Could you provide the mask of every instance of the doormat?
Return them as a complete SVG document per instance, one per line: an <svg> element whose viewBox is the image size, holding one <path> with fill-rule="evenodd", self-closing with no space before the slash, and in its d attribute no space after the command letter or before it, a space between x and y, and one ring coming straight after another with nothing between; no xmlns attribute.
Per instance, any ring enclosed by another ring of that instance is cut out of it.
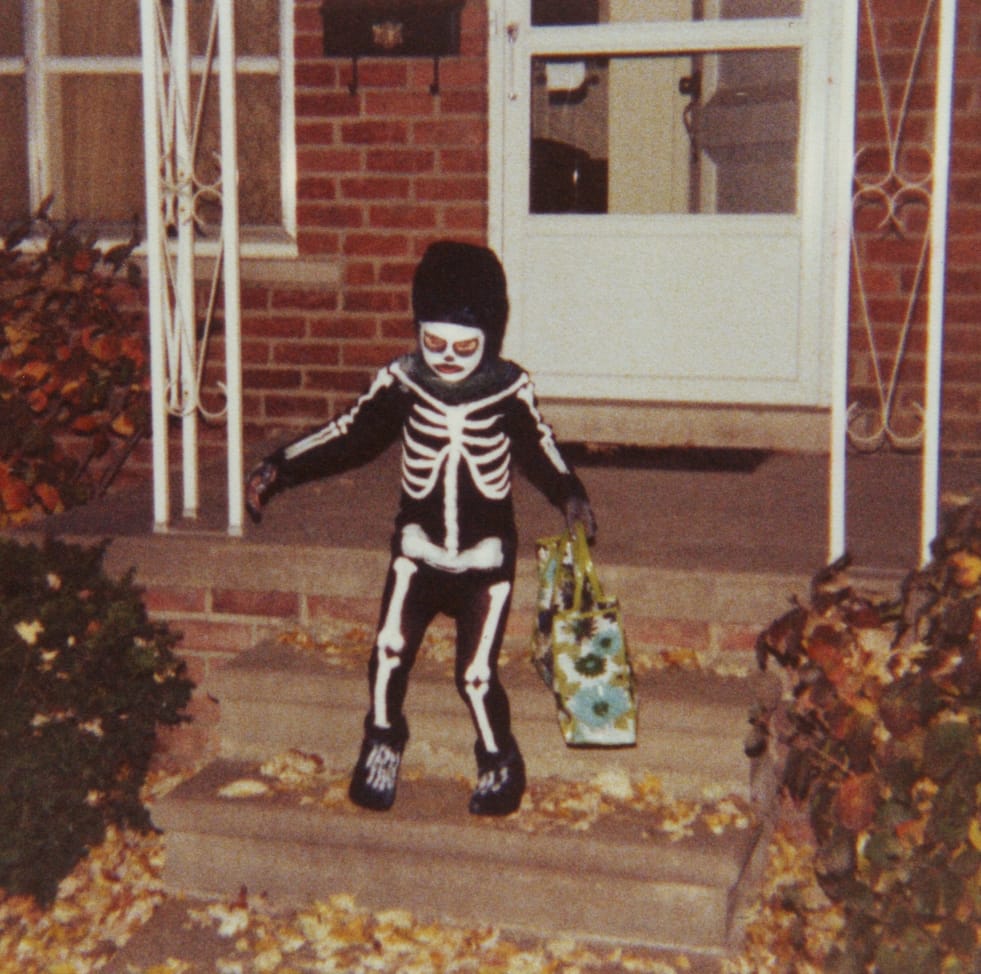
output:
<svg viewBox="0 0 981 974"><path fill-rule="evenodd" d="M561 444L562 453L574 467L599 467L651 470L731 473L753 473L774 454L770 450L710 447L652 447L578 442Z"/></svg>

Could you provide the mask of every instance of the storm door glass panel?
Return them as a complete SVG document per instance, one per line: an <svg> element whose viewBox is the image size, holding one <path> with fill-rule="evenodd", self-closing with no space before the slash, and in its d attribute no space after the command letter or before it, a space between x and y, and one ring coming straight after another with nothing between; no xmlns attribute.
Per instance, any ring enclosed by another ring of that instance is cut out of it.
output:
<svg viewBox="0 0 981 974"><path fill-rule="evenodd" d="M532 59L530 147L530 213L682 214L793 214L798 210L799 54L797 50L767 49L664 55L569 58L537 57Z"/></svg>
<svg viewBox="0 0 981 974"><path fill-rule="evenodd" d="M776 18L796 18L802 15L803 0L532 0L531 17L533 26L573 26L619 22L649 23L684 20L692 21Z"/></svg>

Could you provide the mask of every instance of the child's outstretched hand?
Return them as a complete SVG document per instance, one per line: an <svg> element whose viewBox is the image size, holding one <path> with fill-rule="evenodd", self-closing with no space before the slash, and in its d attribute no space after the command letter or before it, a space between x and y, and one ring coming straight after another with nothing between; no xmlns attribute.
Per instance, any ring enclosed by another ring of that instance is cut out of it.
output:
<svg viewBox="0 0 981 974"><path fill-rule="evenodd" d="M573 496L566 501L564 508L564 513L567 525L570 531L574 530L576 523L582 523L587 540L591 545L595 539L597 531L597 523L589 502L585 497Z"/></svg>
<svg viewBox="0 0 981 974"><path fill-rule="evenodd" d="M260 523L262 515L262 507L271 489L277 478L278 470L274 464L267 462L263 462L254 469L247 480L245 501L248 512L254 523Z"/></svg>

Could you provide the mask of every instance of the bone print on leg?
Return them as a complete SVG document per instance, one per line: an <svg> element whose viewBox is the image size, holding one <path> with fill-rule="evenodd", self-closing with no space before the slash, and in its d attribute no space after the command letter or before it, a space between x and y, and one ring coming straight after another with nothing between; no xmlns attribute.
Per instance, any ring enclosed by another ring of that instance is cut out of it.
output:
<svg viewBox="0 0 981 974"><path fill-rule="evenodd" d="M373 719L376 727L385 728L391 727L387 704L388 685L393 672L402 664L405 645L405 637L402 627L402 617L411 579L417 571L417 565L407 558L401 557L395 559L392 568L395 575L395 584L383 624L377 635L377 670L372 691Z"/></svg>
<svg viewBox="0 0 981 974"><path fill-rule="evenodd" d="M492 673L490 659L498 629L511 591L511 583L504 581L492 585L488 591L490 602L475 654L464 674L465 690L471 705L478 732L486 750L492 753L498 751L498 743L495 738L485 702L489 690Z"/></svg>

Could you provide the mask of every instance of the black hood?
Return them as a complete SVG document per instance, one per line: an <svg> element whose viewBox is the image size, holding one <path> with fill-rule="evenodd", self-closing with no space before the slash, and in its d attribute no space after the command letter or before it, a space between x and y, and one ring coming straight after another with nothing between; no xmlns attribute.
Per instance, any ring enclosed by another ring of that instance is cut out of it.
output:
<svg viewBox="0 0 981 974"><path fill-rule="evenodd" d="M496 255L486 247L452 241L440 241L429 246L415 272L412 291L412 306L417 330L421 322L445 322L478 327L485 333L484 362L490 362L500 356L509 310L505 272Z"/></svg>

